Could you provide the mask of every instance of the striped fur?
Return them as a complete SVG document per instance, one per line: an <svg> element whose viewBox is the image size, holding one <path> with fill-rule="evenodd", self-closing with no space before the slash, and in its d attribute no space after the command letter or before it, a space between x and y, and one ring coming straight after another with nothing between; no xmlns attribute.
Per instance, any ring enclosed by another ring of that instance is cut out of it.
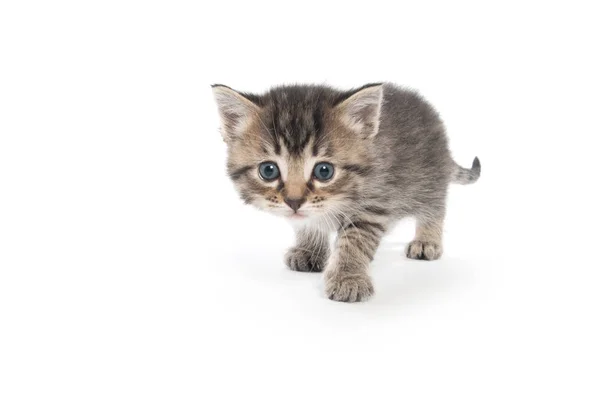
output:
<svg viewBox="0 0 600 401"><path fill-rule="evenodd" d="M375 292L367 271L382 238L394 222L410 215L417 219L417 233L405 252L409 258L430 260L440 258L442 251L442 236L447 187L452 182L465 184L474 182L479 178L481 166L477 157L471 169L460 167L451 158L443 124L436 111L417 94L387 83L366 85L355 90L341 91L325 86L303 85L277 87L262 95L242 93L222 85L213 86L221 120L221 131L228 148L227 170L243 201L261 209L290 219L296 228L297 244L286 253L285 261L291 269L299 271L325 271L326 293L329 298L338 301L354 302L368 299ZM258 171L259 163L268 162L277 163L281 176L271 181L262 180ZM324 183L313 175L314 166L322 161L334 165L334 176ZM332 232L338 233L333 249L329 249L328 235Z"/></svg>

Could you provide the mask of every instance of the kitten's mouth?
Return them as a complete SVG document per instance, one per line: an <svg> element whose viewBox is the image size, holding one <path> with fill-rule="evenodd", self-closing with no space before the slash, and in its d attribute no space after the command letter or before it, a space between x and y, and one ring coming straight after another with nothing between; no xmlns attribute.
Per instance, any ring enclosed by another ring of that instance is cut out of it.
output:
<svg viewBox="0 0 600 401"><path fill-rule="evenodd" d="M307 216L301 212L293 212L295 213L290 213L287 217L294 220L300 220L306 218Z"/></svg>

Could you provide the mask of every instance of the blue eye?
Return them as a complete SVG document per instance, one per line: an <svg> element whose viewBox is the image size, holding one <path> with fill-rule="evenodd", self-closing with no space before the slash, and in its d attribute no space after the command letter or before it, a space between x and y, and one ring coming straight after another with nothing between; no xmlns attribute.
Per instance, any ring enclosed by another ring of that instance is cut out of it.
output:
<svg viewBox="0 0 600 401"><path fill-rule="evenodd" d="M271 162L264 162L259 165L259 173L262 179L266 180L267 181L272 181L278 178L280 175L278 167L275 163Z"/></svg>
<svg viewBox="0 0 600 401"><path fill-rule="evenodd" d="M332 177L334 173L334 168L332 164L324 162L315 165L314 172L314 177L320 181L326 181L332 178Z"/></svg>

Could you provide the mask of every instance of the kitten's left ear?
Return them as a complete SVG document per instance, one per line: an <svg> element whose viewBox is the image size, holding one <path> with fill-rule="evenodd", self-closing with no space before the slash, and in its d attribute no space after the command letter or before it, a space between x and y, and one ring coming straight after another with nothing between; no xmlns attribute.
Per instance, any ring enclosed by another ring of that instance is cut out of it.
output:
<svg viewBox="0 0 600 401"><path fill-rule="evenodd" d="M246 96L224 85L212 85L213 92L218 108L221 119L221 132L225 141L226 142L242 135L252 117L258 114L260 107Z"/></svg>
<svg viewBox="0 0 600 401"><path fill-rule="evenodd" d="M345 100L336 107L340 112L342 120L348 127L366 138L374 137L378 133L383 95L383 84L373 84L360 89Z"/></svg>

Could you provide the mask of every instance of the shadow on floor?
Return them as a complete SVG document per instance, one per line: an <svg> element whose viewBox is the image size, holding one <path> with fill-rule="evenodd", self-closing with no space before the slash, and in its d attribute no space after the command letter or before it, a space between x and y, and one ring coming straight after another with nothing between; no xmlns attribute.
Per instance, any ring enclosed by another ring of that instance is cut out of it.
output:
<svg viewBox="0 0 600 401"><path fill-rule="evenodd" d="M369 271L376 289L376 295L368 304L373 306L390 305L407 305L434 302L441 297L458 297L472 285L476 277L475 266L471 261L444 256L438 261L419 261L408 259L405 255L404 250L407 244L399 242L383 242L379 249ZM295 292L306 289L307 295L317 293L326 301L321 273L302 273L289 271L285 266L283 260L284 251L279 252L258 250L238 250L228 255L233 259L231 265L233 270L228 273L264 286L283 286Z"/></svg>

